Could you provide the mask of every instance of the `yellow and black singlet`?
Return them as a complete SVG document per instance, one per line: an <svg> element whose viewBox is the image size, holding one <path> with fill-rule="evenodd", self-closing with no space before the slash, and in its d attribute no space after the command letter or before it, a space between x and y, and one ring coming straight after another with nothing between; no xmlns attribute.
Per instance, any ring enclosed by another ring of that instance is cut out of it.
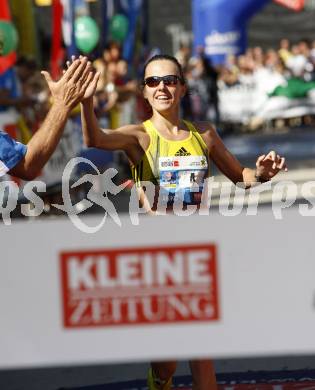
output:
<svg viewBox="0 0 315 390"><path fill-rule="evenodd" d="M199 204L205 179L209 177L209 158L208 149L203 139L191 122L184 121L189 130L189 136L183 140L168 140L161 135L150 120L146 120L143 124L150 137L150 143L148 148L138 164L131 166L132 175L135 183L138 187L141 187L141 182L149 181L159 187L160 195L167 197L169 202L174 201L178 196L186 204Z"/></svg>

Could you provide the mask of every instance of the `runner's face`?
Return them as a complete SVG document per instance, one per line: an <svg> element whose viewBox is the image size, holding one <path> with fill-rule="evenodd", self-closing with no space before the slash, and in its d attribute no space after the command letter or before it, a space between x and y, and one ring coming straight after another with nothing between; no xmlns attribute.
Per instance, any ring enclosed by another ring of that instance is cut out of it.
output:
<svg viewBox="0 0 315 390"><path fill-rule="evenodd" d="M166 112L174 109L178 109L179 103L182 96L184 96L186 89L185 85L181 84L179 80L176 85L165 85L162 80L157 87L150 87L147 85L145 85L143 93L145 98L147 99L151 106L153 110L160 112ZM158 76L160 77L170 75L175 75L180 76L178 67L172 61L166 60L157 60L148 64L144 78L146 79L153 76Z"/></svg>

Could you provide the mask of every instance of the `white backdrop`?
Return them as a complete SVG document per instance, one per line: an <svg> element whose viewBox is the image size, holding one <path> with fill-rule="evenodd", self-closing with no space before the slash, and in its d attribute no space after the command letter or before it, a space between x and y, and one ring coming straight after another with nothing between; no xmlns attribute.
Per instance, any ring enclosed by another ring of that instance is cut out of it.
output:
<svg viewBox="0 0 315 390"><path fill-rule="evenodd" d="M133 226L126 215L121 229L108 219L101 231L91 235L79 232L66 217L54 220L38 219L34 222L14 222L12 226L0 226L0 232L2 252L0 266L0 368L41 366L141 360L175 357L180 359L210 355L215 358L230 357L315 353L315 311L314 304L315 282L314 239L314 218L299 216L297 209L291 208L285 212L283 220L275 220L269 209L264 209L256 216L223 217L213 212L210 216L142 218L139 226ZM63 326L62 309L61 275L59 253L67 251L89 251L137 247L174 246L190 244L211 244L216 245L219 319L202 322L187 322L165 324L68 328ZM92 224L97 217L85 219Z"/></svg>

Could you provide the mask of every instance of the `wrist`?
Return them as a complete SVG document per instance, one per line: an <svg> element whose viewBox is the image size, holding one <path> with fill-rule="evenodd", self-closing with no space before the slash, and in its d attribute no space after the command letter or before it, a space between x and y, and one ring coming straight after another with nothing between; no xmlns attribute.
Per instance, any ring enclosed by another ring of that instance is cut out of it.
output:
<svg viewBox="0 0 315 390"><path fill-rule="evenodd" d="M72 109L72 107L68 106L63 103L57 102L55 100L51 106L50 111L54 112L55 113L59 116L63 116L67 117L70 113Z"/></svg>
<svg viewBox="0 0 315 390"><path fill-rule="evenodd" d="M81 100L80 103L83 106L90 106L92 105L93 107L93 96L86 98Z"/></svg>
<svg viewBox="0 0 315 390"><path fill-rule="evenodd" d="M262 183L268 182L271 179L269 178L264 177L262 173L261 173L256 170L255 173L254 178L255 176L256 181Z"/></svg>

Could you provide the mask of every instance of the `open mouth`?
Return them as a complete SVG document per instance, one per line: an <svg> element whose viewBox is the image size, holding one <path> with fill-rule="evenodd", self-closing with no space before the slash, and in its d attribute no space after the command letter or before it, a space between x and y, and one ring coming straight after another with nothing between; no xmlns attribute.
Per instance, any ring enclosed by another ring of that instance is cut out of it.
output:
<svg viewBox="0 0 315 390"><path fill-rule="evenodd" d="M171 99L167 96L163 95L164 96L160 96L156 97L156 100L163 101L167 101Z"/></svg>

